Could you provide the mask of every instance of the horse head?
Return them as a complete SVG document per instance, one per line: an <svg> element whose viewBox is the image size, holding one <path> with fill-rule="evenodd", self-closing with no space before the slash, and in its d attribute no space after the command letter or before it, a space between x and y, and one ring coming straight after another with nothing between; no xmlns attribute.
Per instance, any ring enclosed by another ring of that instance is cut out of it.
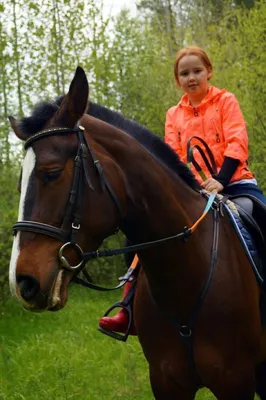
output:
<svg viewBox="0 0 266 400"><path fill-rule="evenodd" d="M81 127L88 103L89 88L86 76L82 68L78 67L67 94L59 104L44 108L40 106L33 116L20 120L10 117L10 123L17 137L25 142L25 153L19 185L21 191L18 221L14 227L14 239L10 267L10 289L18 298L25 308L33 311L56 310L63 308L67 300L68 285L72 278L83 266L81 255L83 251L92 251L97 249L105 238L114 232L119 224L125 201L123 174L107 151L93 139L92 134L96 132L95 137L101 130L105 131L107 125L86 115L85 128ZM109 183L115 188L116 196L107 190Z"/></svg>

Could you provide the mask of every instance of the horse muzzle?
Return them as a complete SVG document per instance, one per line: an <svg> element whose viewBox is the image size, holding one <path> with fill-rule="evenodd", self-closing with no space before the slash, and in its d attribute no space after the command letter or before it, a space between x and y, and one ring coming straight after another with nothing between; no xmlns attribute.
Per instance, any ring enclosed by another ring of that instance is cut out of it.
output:
<svg viewBox="0 0 266 400"><path fill-rule="evenodd" d="M68 285L72 277L71 274L62 269L60 269L51 286L50 290L45 291L41 289L40 282L34 276L30 275L17 275L17 281L16 296L21 303L22 303L23 307L29 311L36 312L40 312L48 310L55 311L62 309L66 305L68 294Z"/></svg>

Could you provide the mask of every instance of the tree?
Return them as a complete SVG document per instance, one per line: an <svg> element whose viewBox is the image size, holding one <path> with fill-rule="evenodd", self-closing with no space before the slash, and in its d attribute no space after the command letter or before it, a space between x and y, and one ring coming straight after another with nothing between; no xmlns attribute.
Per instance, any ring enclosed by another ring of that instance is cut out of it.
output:
<svg viewBox="0 0 266 400"><path fill-rule="evenodd" d="M6 54L8 44L7 39L4 32L4 27L2 21L0 21L0 81L1 85L0 96L0 155L0 169L2 164L9 161L10 143L9 145L8 134L7 117L8 111L8 104L7 95L9 87L8 83L7 62L7 52ZM4 4L0 4L0 13L3 13L4 9Z"/></svg>
<svg viewBox="0 0 266 400"><path fill-rule="evenodd" d="M266 62L266 32L265 28L266 6L265 1L259 1L250 9L240 7L224 17L219 26L215 30L215 34L211 29L209 32L211 38L210 51L216 67L214 75L214 81L219 86L224 87L236 94L241 106L248 127L250 148L250 162L252 170L255 172L261 186L265 191L266 187L265 175L266 171L264 160L266 155L265 137L266 133L265 105L266 91L265 85L261 84L264 80L264 66Z"/></svg>

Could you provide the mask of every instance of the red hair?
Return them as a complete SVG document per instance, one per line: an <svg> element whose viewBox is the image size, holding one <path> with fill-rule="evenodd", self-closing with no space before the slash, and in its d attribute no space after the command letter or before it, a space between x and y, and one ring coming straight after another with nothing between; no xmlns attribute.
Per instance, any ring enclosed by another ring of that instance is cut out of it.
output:
<svg viewBox="0 0 266 400"><path fill-rule="evenodd" d="M174 66L174 72L175 78L177 83L179 83L178 76L178 65L181 58L188 55L193 55L197 56L201 59L205 66L208 70L212 71L212 65L210 60L204 50L197 46L187 46L179 51L176 56Z"/></svg>

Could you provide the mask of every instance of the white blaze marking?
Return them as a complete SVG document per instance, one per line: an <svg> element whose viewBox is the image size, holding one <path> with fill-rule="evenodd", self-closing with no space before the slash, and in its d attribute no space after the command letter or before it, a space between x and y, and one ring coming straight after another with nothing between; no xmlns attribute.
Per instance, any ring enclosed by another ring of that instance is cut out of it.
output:
<svg viewBox="0 0 266 400"><path fill-rule="evenodd" d="M25 157L23 163L22 172L21 193L19 207L18 221L24 221L24 215L26 195L28 188L29 183L29 179L33 170L35 166L36 161L36 157L34 152L32 148L29 148L26 152ZM20 250L19 246L20 240L20 232L18 232L14 238L10 263L9 272L9 280L11 293L16 296L16 266Z"/></svg>

